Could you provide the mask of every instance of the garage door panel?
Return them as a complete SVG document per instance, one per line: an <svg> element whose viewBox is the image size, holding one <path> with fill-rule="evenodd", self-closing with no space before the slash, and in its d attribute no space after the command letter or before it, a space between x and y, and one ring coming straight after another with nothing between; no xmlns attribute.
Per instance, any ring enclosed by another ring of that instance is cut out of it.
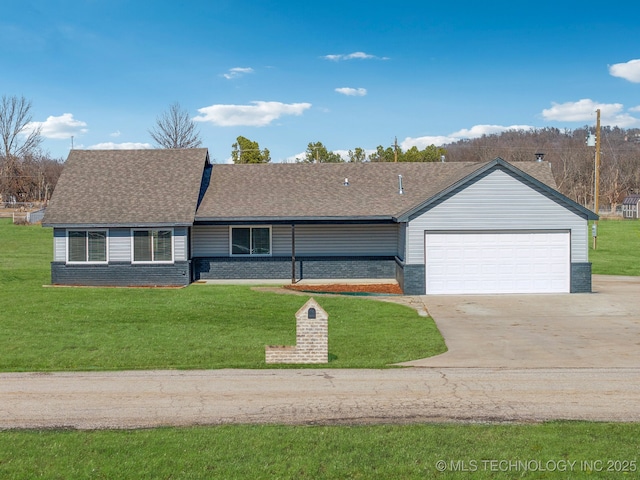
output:
<svg viewBox="0 0 640 480"><path fill-rule="evenodd" d="M529 232L520 232L448 233L426 233L425 240L426 262L426 290L428 294L493 293L538 293L569 292L570 280L570 237L568 232Z"/></svg>

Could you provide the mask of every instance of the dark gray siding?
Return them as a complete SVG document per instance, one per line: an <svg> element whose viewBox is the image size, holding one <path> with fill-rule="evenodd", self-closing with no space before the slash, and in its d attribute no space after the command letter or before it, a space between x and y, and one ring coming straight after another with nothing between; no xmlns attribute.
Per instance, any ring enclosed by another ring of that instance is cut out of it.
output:
<svg viewBox="0 0 640 480"><path fill-rule="evenodd" d="M172 264L154 264L134 265L124 262L114 262L107 265L94 265L90 264L84 265L68 265L63 262L51 262L51 284L60 285L107 286L184 286L190 284L189 262L185 261Z"/></svg>
<svg viewBox="0 0 640 480"><path fill-rule="evenodd" d="M570 293L592 293L592 272L591 263L571 263L571 282Z"/></svg>
<svg viewBox="0 0 640 480"><path fill-rule="evenodd" d="M396 259L396 279L405 295L423 295L426 293L425 274L425 267L422 265L407 265ZM592 293L592 284L591 263L573 263L571 267L570 293Z"/></svg>
<svg viewBox="0 0 640 480"><path fill-rule="evenodd" d="M396 279L400 287L405 295L424 295L426 291L426 274L424 265L408 265L396 258Z"/></svg>
<svg viewBox="0 0 640 480"><path fill-rule="evenodd" d="M296 279L339 279L362 278L396 278L396 266L395 257L391 256L379 257L349 256L339 257L296 257ZM195 279L280 279L285 280L291 278L291 257L256 257L252 258L240 257L200 257L193 260Z"/></svg>

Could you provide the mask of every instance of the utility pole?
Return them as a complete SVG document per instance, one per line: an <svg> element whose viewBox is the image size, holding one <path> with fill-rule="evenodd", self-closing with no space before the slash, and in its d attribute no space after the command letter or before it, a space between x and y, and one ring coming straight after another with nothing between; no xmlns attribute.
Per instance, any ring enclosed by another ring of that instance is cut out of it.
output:
<svg viewBox="0 0 640 480"><path fill-rule="evenodd" d="M397 163L398 159L398 148L397 137L396 135L394 142L394 163Z"/></svg>
<svg viewBox="0 0 640 480"><path fill-rule="evenodd" d="M600 144L601 140L600 123L600 109L595 110L597 114L596 133L595 158L594 193L594 211L598 216L599 208L599 181L600 159ZM598 221L594 220L593 237L593 245L594 251L597 247L597 231Z"/></svg>

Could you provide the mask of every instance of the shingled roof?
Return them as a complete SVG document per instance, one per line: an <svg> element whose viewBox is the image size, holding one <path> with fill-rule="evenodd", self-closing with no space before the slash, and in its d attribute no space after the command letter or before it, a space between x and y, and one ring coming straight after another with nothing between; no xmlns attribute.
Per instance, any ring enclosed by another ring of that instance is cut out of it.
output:
<svg viewBox="0 0 640 480"><path fill-rule="evenodd" d="M549 189L556 189L550 165L545 162L520 162L515 169L501 159L491 162L405 163L285 164L219 165L214 165L209 187L196 214L196 221L255 221L279 219L296 220L390 220L395 219L426 202L440 193L491 164L499 164L517 172L521 171ZM402 175L403 194L399 194L399 182L398 175Z"/></svg>
<svg viewBox="0 0 640 480"><path fill-rule="evenodd" d="M637 205L640 201L640 194L631 194L624 198L622 205Z"/></svg>
<svg viewBox="0 0 640 480"><path fill-rule="evenodd" d="M194 219L205 165L209 162L207 148L194 149L112 150L71 150L43 220L44 226L92 226L107 225L112 226L191 225Z"/></svg>

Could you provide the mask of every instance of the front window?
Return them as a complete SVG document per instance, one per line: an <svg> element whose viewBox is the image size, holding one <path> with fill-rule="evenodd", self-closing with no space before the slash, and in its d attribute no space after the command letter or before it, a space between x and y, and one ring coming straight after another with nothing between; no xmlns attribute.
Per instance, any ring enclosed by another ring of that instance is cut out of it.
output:
<svg viewBox="0 0 640 480"><path fill-rule="evenodd" d="M231 255L271 255L271 227L233 227L231 230Z"/></svg>
<svg viewBox="0 0 640 480"><path fill-rule="evenodd" d="M173 262L172 235L172 230L133 230L133 262Z"/></svg>
<svg viewBox="0 0 640 480"><path fill-rule="evenodd" d="M107 261L107 235L106 231L68 231L68 262L103 263Z"/></svg>

